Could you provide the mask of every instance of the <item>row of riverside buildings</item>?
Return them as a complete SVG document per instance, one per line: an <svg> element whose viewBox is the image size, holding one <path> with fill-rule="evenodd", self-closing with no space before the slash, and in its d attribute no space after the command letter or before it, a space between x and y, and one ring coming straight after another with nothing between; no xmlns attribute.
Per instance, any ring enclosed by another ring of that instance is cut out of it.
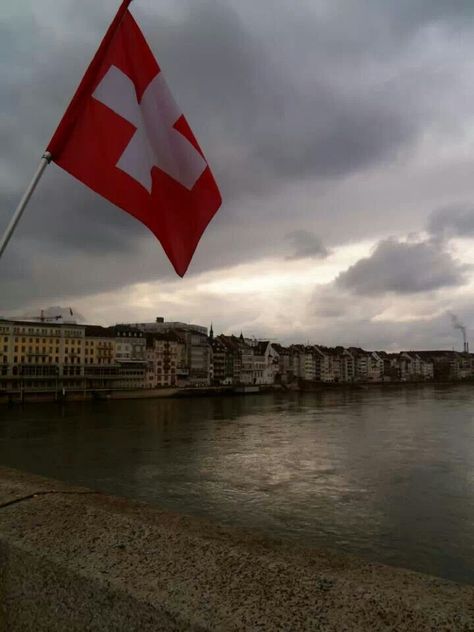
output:
<svg viewBox="0 0 474 632"><path fill-rule="evenodd" d="M319 345L297 345L284 346L273 342L226 335L214 336L212 325L209 334L206 327L178 322L165 322L162 317L151 323L120 324L108 327L78 324L74 322L52 322L43 318L34 320L0 319L0 394L52 392L61 393L86 391L99 393L104 391L190 387L268 385L277 384L290 387L322 383L370 383L424 381L459 381L474 377L474 354L451 351L407 351L392 353L339 346L331 348Z"/></svg>

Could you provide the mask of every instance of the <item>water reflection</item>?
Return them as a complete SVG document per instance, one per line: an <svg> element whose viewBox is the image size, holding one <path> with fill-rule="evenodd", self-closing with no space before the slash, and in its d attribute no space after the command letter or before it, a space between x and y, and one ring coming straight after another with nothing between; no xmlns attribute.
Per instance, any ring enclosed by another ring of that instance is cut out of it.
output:
<svg viewBox="0 0 474 632"><path fill-rule="evenodd" d="M205 516L319 546L346 550L379 560L474 583L474 394L469 387L443 388L428 386L423 388L371 389L366 391L330 390L322 393L186 400L163 400L30 406L0 409L0 462L113 493L149 500L169 508Z"/></svg>

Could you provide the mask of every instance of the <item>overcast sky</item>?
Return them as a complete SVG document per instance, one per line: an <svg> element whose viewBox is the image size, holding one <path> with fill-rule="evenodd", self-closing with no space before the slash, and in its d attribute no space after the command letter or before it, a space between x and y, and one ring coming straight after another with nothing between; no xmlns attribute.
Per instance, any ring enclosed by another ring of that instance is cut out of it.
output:
<svg viewBox="0 0 474 632"><path fill-rule="evenodd" d="M158 59L173 92L205 152L221 190L224 204L206 231L185 279L177 277L155 238L140 223L102 199L54 165L50 165L0 264L0 315L27 315L51 305L71 306L91 322L103 324L164 318L214 325L214 330L296 342L356 344L370 348L461 348L460 332L453 330L448 312L455 312L471 333L474 329L474 15L473 0L298 0L133 0L132 10ZM118 0L18 0L0 5L0 230L4 229L50 137L118 5Z"/></svg>

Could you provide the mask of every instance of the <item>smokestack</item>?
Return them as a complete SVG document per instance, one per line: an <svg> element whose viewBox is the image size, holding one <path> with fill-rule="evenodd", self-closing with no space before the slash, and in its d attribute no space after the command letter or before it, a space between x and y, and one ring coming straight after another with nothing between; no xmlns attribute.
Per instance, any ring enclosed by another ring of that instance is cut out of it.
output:
<svg viewBox="0 0 474 632"><path fill-rule="evenodd" d="M464 353L469 353L469 346L467 341L466 328L460 321L456 315L452 313L449 313L453 327L454 329L458 329L462 332L463 340L463 349Z"/></svg>

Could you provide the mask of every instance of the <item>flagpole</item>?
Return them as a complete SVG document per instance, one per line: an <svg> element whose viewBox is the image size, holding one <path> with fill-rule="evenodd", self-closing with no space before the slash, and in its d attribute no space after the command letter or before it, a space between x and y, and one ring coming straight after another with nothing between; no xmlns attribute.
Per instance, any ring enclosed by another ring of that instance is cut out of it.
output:
<svg viewBox="0 0 474 632"><path fill-rule="evenodd" d="M50 152L46 151L42 156L37 169L29 185L20 201L12 218L4 233L0 243L0 258L1 258L12 235L29 201L46 167L52 161L52 156Z"/></svg>

